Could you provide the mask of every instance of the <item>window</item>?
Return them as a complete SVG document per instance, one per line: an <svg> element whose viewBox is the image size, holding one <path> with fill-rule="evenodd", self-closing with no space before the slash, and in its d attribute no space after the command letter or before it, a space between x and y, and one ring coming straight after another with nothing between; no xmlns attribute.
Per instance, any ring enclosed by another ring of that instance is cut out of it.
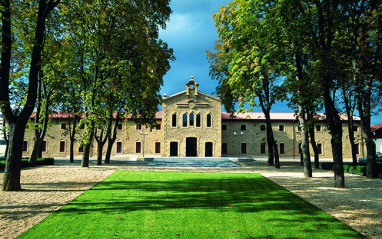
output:
<svg viewBox="0 0 382 239"><path fill-rule="evenodd" d="M85 152L84 151L84 146L82 144L79 148L78 152L81 153Z"/></svg>
<svg viewBox="0 0 382 239"><path fill-rule="evenodd" d="M280 143L279 147L280 149L279 148L280 154L280 155L285 154L285 144L284 143Z"/></svg>
<svg viewBox="0 0 382 239"><path fill-rule="evenodd" d="M61 123L61 128L62 130L66 130L66 123Z"/></svg>
<svg viewBox="0 0 382 239"><path fill-rule="evenodd" d="M321 155L323 151L322 148L322 144L320 143L317 144L318 154L320 154Z"/></svg>
<svg viewBox="0 0 382 239"><path fill-rule="evenodd" d="M156 130L161 130L161 124L156 124Z"/></svg>
<svg viewBox="0 0 382 239"><path fill-rule="evenodd" d="M81 124L80 127L80 129L85 129L85 124Z"/></svg>
<svg viewBox="0 0 382 239"><path fill-rule="evenodd" d="M246 130L246 125L241 125L241 130L244 131Z"/></svg>
<svg viewBox="0 0 382 239"><path fill-rule="evenodd" d="M59 148L60 151L58 152L65 152L65 141L60 141L60 150Z"/></svg>
<svg viewBox="0 0 382 239"><path fill-rule="evenodd" d="M46 152L46 141L43 141L42 140L41 145L40 148L41 146L41 151L44 152Z"/></svg>
<svg viewBox="0 0 382 239"><path fill-rule="evenodd" d="M187 127L187 114L183 114L183 127Z"/></svg>
<svg viewBox="0 0 382 239"><path fill-rule="evenodd" d="M227 154L227 143L222 143L222 154Z"/></svg>
<svg viewBox="0 0 382 239"><path fill-rule="evenodd" d="M122 142L117 142L117 153L122 153Z"/></svg>
<svg viewBox="0 0 382 239"><path fill-rule="evenodd" d="M316 131L319 132L321 131L321 125L316 125Z"/></svg>
<svg viewBox="0 0 382 239"><path fill-rule="evenodd" d="M160 142L155 142L155 153L158 154L161 152Z"/></svg>
<svg viewBox="0 0 382 239"><path fill-rule="evenodd" d="M266 143L261 143L260 146L260 153L262 154L266 154Z"/></svg>
<svg viewBox="0 0 382 239"><path fill-rule="evenodd" d="M300 125L297 126L297 131L300 132L302 131L302 126Z"/></svg>
<svg viewBox="0 0 382 239"><path fill-rule="evenodd" d="M246 143L241 143L241 154L246 154L247 153L246 150Z"/></svg>
<svg viewBox="0 0 382 239"><path fill-rule="evenodd" d="M359 146L358 142L357 144L354 144L355 148L355 152L356 154L360 154Z"/></svg>
<svg viewBox="0 0 382 239"><path fill-rule="evenodd" d="M136 142L136 153L141 153L141 142Z"/></svg>
<svg viewBox="0 0 382 239"><path fill-rule="evenodd" d="M28 142L27 141L23 141L23 146L22 150L25 151L27 151L28 147Z"/></svg>
<svg viewBox="0 0 382 239"><path fill-rule="evenodd" d="M353 126L353 130L354 132L358 132L358 126Z"/></svg>
<svg viewBox="0 0 382 239"><path fill-rule="evenodd" d="M121 123L118 123L117 125L117 129L120 130L122 130L122 126L123 127Z"/></svg>
<svg viewBox="0 0 382 239"><path fill-rule="evenodd" d="M189 126L194 126L194 114L192 113L190 113L189 120Z"/></svg>
<svg viewBox="0 0 382 239"><path fill-rule="evenodd" d="M176 114L173 114L172 117L172 127L176 127L177 125L176 121L177 119Z"/></svg>
<svg viewBox="0 0 382 239"><path fill-rule="evenodd" d="M227 125L222 125L222 130L227 130Z"/></svg>
<svg viewBox="0 0 382 239"><path fill-rule="evenodd" d="M208 114L207 117L207 127L211 127L212 125L212 123L211 114Z"/></svg>
<svg viewBox="0 0 382 239"><path fill-rule="evenodd" d="M141 130L141 125L140 124L136 124L136 130Z"/></svg>
<svg viewBox="0 0 382 239"><path fill-rule="evenodd" d="M196 127L201 127L201 118L200 114L197 114L196 117Z"/></svg>
<svg viewBox="0 0 382 239"><path fill-rule="evenodd" d="M260 125L260 131L265 131L266 130L266 126L264 125Z"/></svg>
<svg viewBox="0 0 382 239"><path fill-rule="evenodd" d="M285 130L284 127L284 125L279 125L279 131L282 132Z"/></svg>

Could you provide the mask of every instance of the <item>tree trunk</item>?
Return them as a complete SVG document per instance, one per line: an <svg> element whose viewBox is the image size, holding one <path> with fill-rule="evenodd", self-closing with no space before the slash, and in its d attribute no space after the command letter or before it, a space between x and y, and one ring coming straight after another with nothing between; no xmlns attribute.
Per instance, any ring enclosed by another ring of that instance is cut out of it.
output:
<svg viewBox="0 0 382 239"><path fill-rule="evenodd" d="M376 154L376 146L374 140L371 138L365 138L365 140L367 151L367 158L366 173L366 177L371 178L377 178L376 162L375 158Z"/></svg>
<svg viewBox="0 0 382 239"><path fill-rule="evenodd" d="M9 142L9 153L7 157L4 173L2 191L17 191L21 190L21 185L20 181L21 175L21 169L22 147L24 138L24 134L26 123L25 124L15 123L8 124L9 128L9 135L11 135Z"/></svg>
<svg viewBox="0 0 382 239"><path fill-rule="evenodd" d="M97 165L102 165L102 153L104 144L101 140L100 142L97 142Z"/></svg>
<svg viewBox="0 0 382 239"><path fill-rule="evenodd" d="M270 121L266 121L266 129L267 137L268 155L268 166L273 166L274 164L274 146L273 148L274 142L272 128L271 123Z"/></svg>
<svg viewBox="0 0 382 239"><path fill-rule="evenodd" d="M309 128L309 134L311 145L313 150L314 158L314 165L315 169L319 169L319 154L317 144L315 138L315 131L314 114L309 110L308 109L307 118L311 122L311 126Z"/></svg>
<svg viewBox="0 0 382 239"><path fill-rule="evenodd" d="M43 140L39 137L35 135L34 142L34 144L32 152L29 159L29 165L32 166L36 166L38 157L41 152L41 144Z"/></svg>
<svg viewBox="0 0 382 239"><path fill-rule="evenodd" d="M306 118L305 112L302 107L301 105L298 106L299 110L299 121L300 123L302 140L301 145L301 152L303 156L304 170L304 176L307 177L312 177L312 170L310 157L309 142L309 137L307 128L306 123L306 121L305 116Z"/></svg>
<svg viewBox="0 0 382 239"><path fill-rule="evenodd" d="M71 137L70 138L70 163L74 163L74 144L75 140Z"/></svg>
<svg viewBox="0 0 382 239"><path fill-rule="evenodd" d="M105 162L106 164L110 164L110 160L112 148L114 143L116 139L117 133L117 128L119 119L119 115L118 112L115 120L115 124L113 129L113 133L112 134L108 132L107 137L108 135L108 144L105 158ZM111 128L110 129L111 131Z"/></svg>
<svg viewBox="0 0 382 239"><path fill-rule="evenodd" d="M83 145L84 149L81 165L83 167L89 167L90 155L90 153L91 143L87 143Z"/></svg>

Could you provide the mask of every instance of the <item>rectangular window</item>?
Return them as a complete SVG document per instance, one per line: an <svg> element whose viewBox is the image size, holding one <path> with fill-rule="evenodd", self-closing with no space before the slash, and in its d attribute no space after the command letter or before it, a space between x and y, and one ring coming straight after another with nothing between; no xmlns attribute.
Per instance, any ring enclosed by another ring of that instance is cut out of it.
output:
<svg viewBox="0 0 382 239"><path fill-rule="evenodd" d="M266 131L266 126L264 125L260 125L260 131Z"/></svg>
<svg viewBox="0 0 382 239"><path fill-rule="evenodd" d="M117 142L117 153L122 153L122 142Z"/></svg>
<svg viewBox="0 0 382 239"><path fill-rule="evenodd" d="M28 142L27 141L23 141L23 149L21 150L26 151L27 151L28 147Z"/></svg>
<svg viewBox="0 0 382 239"><path fill-rule="evenodd" d="M62 130L66 130L66 123L61 123L61 128Z"/></svg>
<svg viewBox="0 0 382 239"><path fill-rule="evenodd" d="M318 154L320 154L321 155L323 151L322 148L322 144L320 143L317 144Z"/></svg>
<svg viewBox="0 0 382 239"><path fill-rule="evenodd" d="M297 127L297 131L300 132L302 131L302 126L298 125Z"/></svg>
<svg viewBox="0 0 382 239"><path fill-rule="evenodd" d="M156 130L161 130L161 124L156 124Z"/></svg>
<svg viewBox="0 0 382 239"><path fill-rule="evenodd" d="M246 125L241 125L241 130L244 131L246 130Z"/></svg>
<svg viewBox="0 0 382 239"><path fill-rule="evenodd" d="M46 152L46 141L42 141L41 144L41 150L42 152Z"/></svg>
<svg viewBox="0 0 382 239"><path fill-rule="evenodd" d="M260 148L261 155L262 154L266 154L266 143L261 143Z"/></svg>
<svg viewBox="0 0 382 239"><path fill-rule="evenodd" d="M355 144L355 148L356 154L360 154L359 144L357 144L359 143Z"/></svg>
<svg viewBox="0 0 382 239"><path fill-rule="evenodd" d="M353 126L353 130L354 132L358 132L358 126Z"/></svg>
<svg viewBox="0 0 382 239"><path fill-rule="evenodd" d="M136 153L141 153L141 142L136 142Z"/></svg>
<svg viewBox="0 0 382 239"><path fill-rule="evenodd" d="M280 149L279 148L280 154L281 155L285 154L285 144L284 143L280 143L279 147Z"/></svg>
<svg viewBox="0 0 382 239"><path fill-rule="evenodd" d="M84 146L82 144L79 148L78 152L81 153L85 152L84 151Z"/></svg>
<svg viewBox="0 0 382 239"><path fill-rule="evenodd" d="M227 130L227 125L222 125L222 130Z"/></svg>
<svg viewBox="0 0 382 239"><path fill-rule="evenodd" d="M141 130L141 125L139 124L136 125L136 130Z"/></svg>
<svg viewBox="0 0 382 239"><path fill-rule="evenodd" d="M246 154L247 153L246 150L246 143L241 143L241 154Z"/></svg>
<svg viewBox="0 0 382 239"><path fill-rule="evenodd" d="M227 143L222 143L222 154L227 154Z"/></svg>
<svg viewBox="0 0 382 239"><path fill-rule="evenodd" d="M279 125L279 131L282 132L286 129L285 128L284 125Z"/></svg>
<svg viewBox="0 0 382 239"><path fill-rule="evenodd" d="M65 152L65 141L60 141L60 151L58 152Z"/></svg>
<svg viewBox="0 0 382 239"><path fill-rule="evenodd" d="M155 153L158 154L161 152L160 142L155 142Z"/></svg>
<svg viewBox="0 0 382 239"><path fill-rule="evenodd" d="M321 125L316 125L316 131L319 132L321 131Z"/></svg>
<svg viewBox="0 0 382 239"><path fill-rule="evenodd" d="M117 124L117 129L120 130L122 130L123 125L120 123Z"/></svg>

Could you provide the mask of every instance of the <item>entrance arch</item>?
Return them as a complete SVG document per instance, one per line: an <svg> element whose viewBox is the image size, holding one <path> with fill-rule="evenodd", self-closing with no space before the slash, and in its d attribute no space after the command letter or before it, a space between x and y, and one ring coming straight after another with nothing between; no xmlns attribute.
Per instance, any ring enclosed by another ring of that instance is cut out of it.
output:
<svg viewBox="0 0 382 239"><path fill-rule="evenodd" d="M197 138L193 137L190 137L186 138L186 156L189 157L196 157L197 155Z"/></svg>

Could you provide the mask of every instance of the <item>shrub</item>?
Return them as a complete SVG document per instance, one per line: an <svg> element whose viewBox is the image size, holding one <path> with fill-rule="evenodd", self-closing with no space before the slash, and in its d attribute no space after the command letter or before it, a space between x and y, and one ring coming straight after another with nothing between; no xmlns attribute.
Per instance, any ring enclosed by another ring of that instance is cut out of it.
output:
<svg viewBox="0 0 382 239"><path fill-rule="evenodd" d="M54 158L38 158L37 161L37 165L54 165ZM29 158L22 158L21 164L21 168L24 168L29 167ZM0 171L4 171L5 167L6 160L3 156L1 159L0 157Z"/></svg>

